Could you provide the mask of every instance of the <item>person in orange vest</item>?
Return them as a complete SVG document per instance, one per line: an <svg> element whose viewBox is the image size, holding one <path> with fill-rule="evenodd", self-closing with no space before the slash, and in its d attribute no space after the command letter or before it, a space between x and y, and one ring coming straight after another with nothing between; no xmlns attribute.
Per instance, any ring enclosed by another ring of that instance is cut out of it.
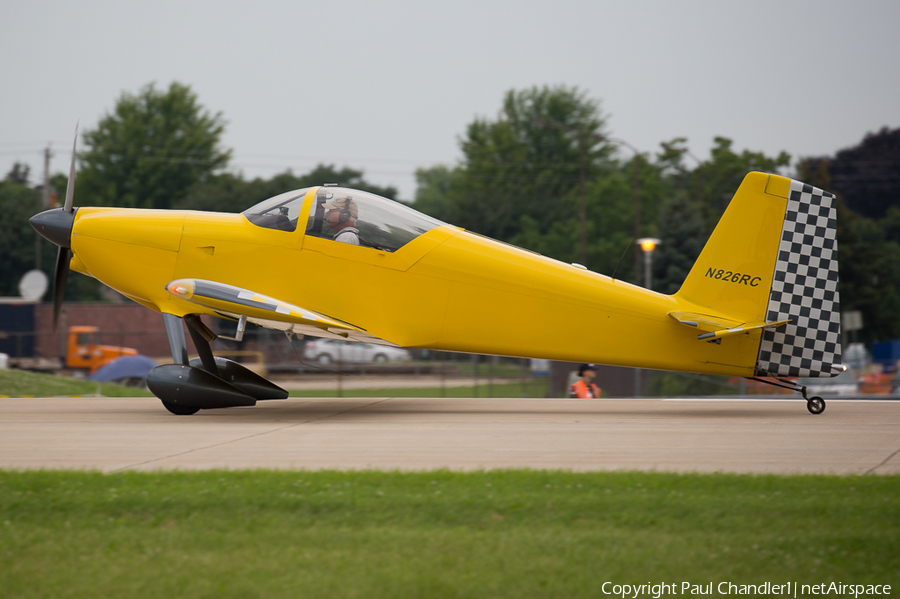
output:
<svg viewBox="0 0 900 599"><path fill-rule="evenodd" d="M597 370L597 366L593 364L583 364L579 366L578 372L580 379L571 385L569 393L571 397L586 399L600 398L601 390L593 381L596 376Z"/></svg>

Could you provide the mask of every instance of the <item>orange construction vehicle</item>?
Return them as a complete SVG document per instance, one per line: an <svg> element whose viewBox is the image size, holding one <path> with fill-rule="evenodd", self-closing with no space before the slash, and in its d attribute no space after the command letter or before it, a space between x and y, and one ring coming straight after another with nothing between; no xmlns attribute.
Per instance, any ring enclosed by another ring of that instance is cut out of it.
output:
<svg viewBox="0 0 900 599"><path fill-rule="evenodd" d="M73 369L87 369L91 375L98 369L114 359L123 356L133 356L138 354L138 350L131 348L102 345L98 345L96 341L98 328L93 326L73 326L69 328L66 356L66 368Z"/></svg>

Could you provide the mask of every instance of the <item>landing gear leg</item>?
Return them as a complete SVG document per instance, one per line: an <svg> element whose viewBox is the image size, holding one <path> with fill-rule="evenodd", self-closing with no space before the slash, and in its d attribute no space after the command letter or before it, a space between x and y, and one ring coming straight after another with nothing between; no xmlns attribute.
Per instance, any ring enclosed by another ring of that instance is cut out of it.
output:
<svg viewBox="0 0 900 599"><path fill-rule="evenodd" d="M176 316L172 314L163 313L164 323L173 358L174 364L188 365L189 362L186 341L182 324L182 318ZM171 413L177 415L192 415L199 411L200 408L181 405L163 400L161 400L164 407Z"/></svg>
<svg viewBox="0 0 900 599"><path fill-rule="evenodd" d="M184 321L188 326L189 333L200 357L203 369L215 376L220 375L210 344L217 336L211 329L204 324L198 315L194 314L189 314L184 317Z"/></svg>
<svg viewBox="0 0 900 599"><path fill-rule="evenodd" d="M182 318L169 313L162 313L164 323L174 363L184 365L188 365L188 354L182 321Z"/></svg>
<svg viewBox="0 0 900 599"><path fill-rule="evenodd" d="M162 401L165 408L173 414L184 415L194 414L200 409L209 409L244 406L255 406L258 400L286 399L288 392L238 363L213 355L209 342L217 337L194 313L183 318L169 314L163 314L174 363L158 366L147 375L148 388ZM183 324L186 324L200 357L190 360L187 351Z"/></svg>
<svg viewBox="0 0 900 599"><path fill-rule="evenodd" d="M806 386L798 384L792 381L784 380L780 379L768 380L756 377L748 377L752 380L781 388L787 389L801 393L803 398L807 403L807 408L810 413L815 415L820 414L825 410L826 405L824 400L818 396L808 397Z"/></svg>

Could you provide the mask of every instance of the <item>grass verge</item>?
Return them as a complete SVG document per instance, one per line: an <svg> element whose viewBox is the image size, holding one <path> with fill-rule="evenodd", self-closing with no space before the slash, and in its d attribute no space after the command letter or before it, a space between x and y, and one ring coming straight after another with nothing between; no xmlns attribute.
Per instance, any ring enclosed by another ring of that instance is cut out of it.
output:
<svg viewBox="0 0 900 599"><path fill-rule="evenodd" d="M9 369L0 371L0 396L23 397L31 396L38 397L78 396L99 395L110 397L147 397L152 395L147 389L128 387L107 383L99 383L66 377Z"/></svg>
<svg viewBox="0 0 900 599"><path fill-rule="evenodd" d="M653 473L577 473L517 470L464 473L223 471L113 474L49 471L0 472L0 588L4 597L172 596L195 597L598 597L604 582L631 584L670 582L759 584L764 582L814 584L833 582L900 585L900 477L685 475Z"/></svg>
<svg viewBox="0 0 900 599"><path fill-rule="evenodd" d="M296 397L458 397L546 397L546 380L536 379L522 382L507 382L492 384L485 383L460 387L447 386L443 390L439 387L344 389L340 392L336 389L292 390L289 396ZM147 389L121 386L109 383L98 383L66 377L15 370L0 370L0 396L23 397L93 396L100 395L107 397L153 397Z"/></svg>

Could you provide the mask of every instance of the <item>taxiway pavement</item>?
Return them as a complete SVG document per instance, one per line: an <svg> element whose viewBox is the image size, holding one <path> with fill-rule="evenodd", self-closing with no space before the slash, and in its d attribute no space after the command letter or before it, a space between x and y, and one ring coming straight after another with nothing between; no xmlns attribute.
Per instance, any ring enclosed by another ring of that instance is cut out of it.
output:
<svg viewBox="0 0 900 599"><path fill-rule="evenodd" d="M536 468L576 470L643 470L711 472L881 474L900 473L900 401L829 400L823 415L809 415L802 400L688 399L619 399L581 400L542 399L358 398L300 399L260 402L257 407L202 411L190 417L170 415L155 398L0 398L0 468L83 468L103 471L229 468L331 469L448 469Z"/></svg>

